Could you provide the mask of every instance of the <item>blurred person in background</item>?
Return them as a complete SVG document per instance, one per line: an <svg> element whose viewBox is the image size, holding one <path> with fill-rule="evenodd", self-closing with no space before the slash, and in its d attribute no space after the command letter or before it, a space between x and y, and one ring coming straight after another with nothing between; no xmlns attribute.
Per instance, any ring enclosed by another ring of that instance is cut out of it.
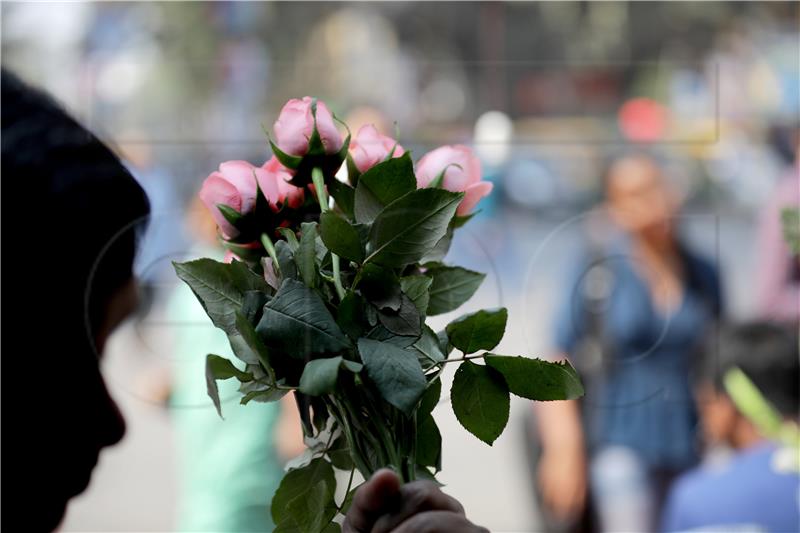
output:
<svg viewBox="0 0 800 533"><path fill-rule="evenodd" d="M792 252L785 239L783 223L783 211L790 208L800 209L800 129L794 128L786 135L789 139L788 145L794 149L794 157L785 173L779 181L761 215L759 234L759 244L757 282L758 312L760 316L770 319L784 321L800 321L800 255Z"/></svg>
<svg viewBox="0 0 800 533"><path fill-rule="evenodd" d="M187 239L182 227L182 215L176 207L181 204L181 197L176 188L176 180L165 168L157 163L153 151L153 142L144 131L129 130L121 133L118 139L118 150L126 167L145 191L151 205L148 229L138 250L134 268L140 284L142 300L139 311L147 312L161 294L158 288L174 281L174 270L167 259L182 249Z"/></svg>
<svg viewBox="0 0 800 533"><path fill-rule="evenodd" d="M715 531L753 531L782 533L800 530L800 433L797 428L800 411L800 366L797 325L784 326L763 322L740 325L724 333L718 350L707 350L697 371L696 396L703 431L709 444L728 446L734 450L733 455L721 464L717 461L694 469L680 477L671 489L662 524L663 531L674 532L711 528Z"/></svg>
<svg viewBox="0 0 800 533"><path fill-rule="evenodd" d="M538 479L545 514L560 524L573 524L585 509L587 487L602 531L653 531L667 488L676 475L695 464L698 457L695 438L696 415L687 376L691 357L721 313L720 281L716 269L704 258L688 248L674 228L680 202L655 159L644 153L630 153L614 159L604 176L605 207L612 222L612 237L599 243L590 242L588 253L576 263L577 269L571 276L555 321L555 349L570 356L585 380L588 392L582 401L538 405L537 414L543 452L538 467ZM596 230L594 222L587 229Z"/></svg>
<svg viewBox="0 0 800 533"><path fill-rule="evenodd" d="M251 403L245 406L238 405L237 384L232 381L219 382L220 397L224 403L228 399L224 421L208 401L204 376L206 354L214 353L235 361L226 335L209 323L202 306L189 287L181 283L173 291L167 304L167 319L170 324L173 347L171 352L175 362L170 400L172 415L176 425L180 483L178 522L179 531L213 531L236 532L268 531L273 528L269 503L283 475L283 464L305 450L299 417L291 395L285 396L280 403ZM196 195L186 216L186 226L195 242L190 256L223 259L222 249L217 239L216 222Z"/></svg>
<svg viewBox="0 0 800 533"><path fill-rule="evenodd" d="M125 422L105 383L100 367L100 358L111 333L134 312L139 297L133 267L137 246L150 210L145 192L110 149L59 107L50 97L25 85L14 75L3 69L0 78L2 89L2 163L4 207L24 210L13 215L25 220L25 231L3 232L5 244L17 251L30 248L32 235L39 237L44 259L6 261L3 265L3 280L13 279L25 295L14 300L14 313L5 313L3 327L17 339L15 351L3 350L3 373L25 387L25 392L3 405L4 455L2 528L7 531L46 532L57 529L70 499L86 490L102 450L119 442L125 433ZM410 533L423 530L445 533L486 533L465 519L463 507L431 482L419 481L402 485L396 473L382 469L358 489L345 520L345 533L372 531L377 525L395 533ZM30 216L30 206L35 204L36 216Z"/></svg>

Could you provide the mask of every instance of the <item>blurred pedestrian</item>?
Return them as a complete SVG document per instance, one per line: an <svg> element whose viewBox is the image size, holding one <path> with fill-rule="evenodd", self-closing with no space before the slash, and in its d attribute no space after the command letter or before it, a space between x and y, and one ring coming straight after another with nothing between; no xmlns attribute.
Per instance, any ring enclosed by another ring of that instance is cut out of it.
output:
<svg viewBox="0 0 800 533"><path fill-rule="evenodd" d="M766 323L750 323L733 328L724 334L718 350L708 350L698 371L697 399L703 430L709 442L731 446L735 454L722 464L718 462L694 469L680 477L671 489L661 528L669 532L696 530L773 532L779 533L800 531L800 432L797 427L800 410L800 362L798 350L798 328L796 324L789 327Z"/></svg>
<svg viewBox="0 0 800 533"><path fill-rule="evenodd" d="M800 209L800 130L795 129L793 136L795 155L793 163L779 181L762 214L760 224L757 281L758 313L765 318L784 321L800 321L800 256L791 250L785 239L783 223L784 213L786 209Z"/></svg>
<svg viewBox="0 0 800 533"><path fill-rule="evenodd" d="M562 402L539 406L537 410L543 449L537 475L546 514L568 523L583 511L588 488L601 527L605 531L653 531L668 484L676 475L695 464L698 457L695 436L696 416L687 376L692 355L722 312L719 273L707 260L689 248L674 227L680 203L655 159L641 152L615 158L604 176L605 206L614 230L607 242L591 243L570 277L555 321L555 348L573 359L587 384L587 393L582 402Z"/></svg>

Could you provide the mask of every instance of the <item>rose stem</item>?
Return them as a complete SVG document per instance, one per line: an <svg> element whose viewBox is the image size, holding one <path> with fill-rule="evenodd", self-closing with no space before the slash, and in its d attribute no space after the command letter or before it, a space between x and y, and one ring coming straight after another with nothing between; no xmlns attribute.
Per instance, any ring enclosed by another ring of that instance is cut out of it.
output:
<svg viewBox="0 0 800 533"><path fill-rule="evenodd" d="M317 197L320 207L321 213L325 213L330 209L322 172L320 168L316 167L312 171L312 180L314 184ZM331 252L331 257L333 269L334 284L340 300L344 299L345 293L341 280L340 267L340 260L339 256Z"/></svg>

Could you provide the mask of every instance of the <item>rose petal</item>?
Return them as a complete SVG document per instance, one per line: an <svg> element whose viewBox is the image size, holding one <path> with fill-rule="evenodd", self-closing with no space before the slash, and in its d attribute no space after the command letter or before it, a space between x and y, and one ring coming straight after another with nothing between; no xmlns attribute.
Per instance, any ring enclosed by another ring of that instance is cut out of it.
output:
<svg viewBox="0 0 800 533"><path fill-rule="evenodd" d="M336 127L333 117L326 104L322 100L317 100L316 109L316 126L326 153L331 154L338 152L342 147L344 141L340 133ZM311 98L305 97L309 99L309 106Z"/></svg>
<svg viewBox="0 0 800 533"><path fill-rule="evenodd" d="M228 222L216 206L220 204L226 205L240 212L242 203L240 194L236 187L228 181L220 174L220 173L216 172L210 175L204 182L199 193L200 200L206 205L223 234L228 238L234 238L240 233L235 227Z"/></svg>
<svg viewBox="0 0 800 533"><path fill-rule="evenodd" d="M287 183L293 177L291 172L283 166L277 158L273 157L265 163L257 174L259 185L267 198L274 207L278 202L287 203L291 208L296 208L303 204L304 196L303 189Z"/></svg>
<svg viewBox="0 0 800 533"><path fill-rule="evenodd" d="M361 127L353 140L351 141L350 148L351 155L357 169L362 173L386 159L394 147L393 157L398 157L404 154L404 149L393 139L387 136L380 134L373 124L369 124Z"/></svg>
<svg viewBox="0 0 800 533"><path fill-rule="evenodd" d="M236 187L240 194L242 199L241 212L246 213L252 210L255 206L256 192L256 180L254 176L254 165L246 161L235 160L221 163L219 168L222 176Z"/></svg>
<svg viewBox="0 0 800 533"><path fill-rule="evenodd" d="M465 190L465 195L456 211L457 215L462 216L469 214L481 199L489 194L493 188L492 182L482 181L468 186Z"/></svg>
<svg viewBox="0 0 800 533"><path fill-rule="evenodd" d="M311 111L311 98L307 96L302 99L291 99L283 107L273 127L275 133L276 143L281 150L289 155L301 156L306 154L308 150L308 142L313 132L314 120Z"/></svg>
<svg viewBox="0 0 800 533"><path fill-rule="evenodd" d="M463 145L446 145L433 150L421 158L417 165L416 174L419 188L427 187L441 172L445 171L442 187L450 191L459 192L465 190L467 186L480 181L481 175L480 162L470 148Z"/></svg>

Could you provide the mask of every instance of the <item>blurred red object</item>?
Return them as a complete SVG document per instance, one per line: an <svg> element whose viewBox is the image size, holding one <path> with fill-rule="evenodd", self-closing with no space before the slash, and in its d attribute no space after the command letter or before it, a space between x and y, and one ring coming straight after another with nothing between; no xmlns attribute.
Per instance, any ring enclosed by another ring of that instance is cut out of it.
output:
<svg viewBox="0 0 800 533"><path fill-rule="evenodd" d="M637 142L649 142L658 140L662 138L667 124L667 111L660 103L648 98L634 98L622 105L618 113L619 126L625 138L630 141Z"/></svg>

